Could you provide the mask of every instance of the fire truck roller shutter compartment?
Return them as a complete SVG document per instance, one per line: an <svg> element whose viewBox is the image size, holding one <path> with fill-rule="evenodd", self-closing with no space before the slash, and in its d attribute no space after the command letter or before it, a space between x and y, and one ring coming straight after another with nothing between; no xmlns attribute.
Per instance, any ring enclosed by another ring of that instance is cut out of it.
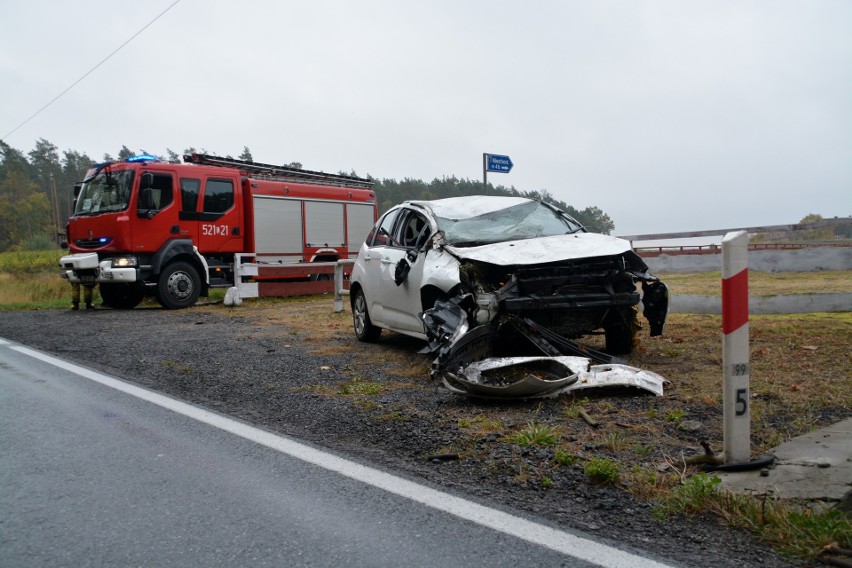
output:
<svg viewBox="0 0 852 568"><path fill-rule="evenodd" d="M347 229L348 251L353 258L358 252L361 245L372 228L375 222L375 207L373 203L365 204L361 204L347 203Z"/></svg>
<svg viewBox="0 0 852 568"><path fill-rule="evenodd" d="M318 248L327 247L344 247L344 207L342 203L336 203L320 201L305 201L305 224L306 246Z"/></svg>
<svg viewBox="0 0 852 568"><path fill-rule="evenodd" d="M272 262L295 263L303 260L302 209L302 201L298 200L259 196L255 196L253 202L254 207L256 252L261 254L266 253L280 253L287 256L275 257L264 257L263 261Z"/></svg>

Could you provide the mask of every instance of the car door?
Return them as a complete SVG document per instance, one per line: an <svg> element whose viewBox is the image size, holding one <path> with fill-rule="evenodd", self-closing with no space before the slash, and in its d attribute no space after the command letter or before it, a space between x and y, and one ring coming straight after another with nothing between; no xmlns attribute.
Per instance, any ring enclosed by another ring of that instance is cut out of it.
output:
<svg viewBox="0 0 852 568"><path fill-rule="evenodd" d="M382 318L387 327L401 331L423 333L424 329L419 314L422 310L420 295L424 261L424 255L418 253L418 249L428 236L429 224L421 213L408 208L402 208L396 217L391 237L379 253L379 263L377 268L379 285L381 292L377 301L381 303Z"/></svg>
<svg viewBox="0 0 852 568"><path fill-rule="evenodd" d="M392 238L394 225L400 209L391 209L377 222L375 227L368 235L362 247L356 260L356 265L353 270L353 279L359 282L364 293L369 314L373 324L380 327L389 327L385 320L383 293L382 259L388 255L385 249L389 247Z"/></svg>
<svg viewBox="0 0 852 568"><path fill-rule="evenodd" d="M423 334L423 323L420 319L420 283L423 273L423 255L408 252L416 250L416 233L412 239L414 229L426 225L425 217L407 207L389 211L381 220L376 231L369 238L361 257L364 267L365 280L363 284L371 319L374 325L402 332ZM401 261L407 263L410 268L399 286L396 281Z"/></svg>

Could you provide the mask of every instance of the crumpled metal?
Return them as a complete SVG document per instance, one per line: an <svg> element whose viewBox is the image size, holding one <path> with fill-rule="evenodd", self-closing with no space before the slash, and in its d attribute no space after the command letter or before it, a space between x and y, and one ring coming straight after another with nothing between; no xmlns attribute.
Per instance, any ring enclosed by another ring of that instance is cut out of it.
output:
<svg viewBox="0 0 852 568"><path fill-rule="evenodd" d="M663 397L666 379L656 373L621 364L591 365L591 361L586 357L559 356L555 357L495 357L467 364L453 370L445 369L435 373L449 390L455 393L483 398L502 399L524 399L556 397L560 394L588 388L637 388Z"/></svg>

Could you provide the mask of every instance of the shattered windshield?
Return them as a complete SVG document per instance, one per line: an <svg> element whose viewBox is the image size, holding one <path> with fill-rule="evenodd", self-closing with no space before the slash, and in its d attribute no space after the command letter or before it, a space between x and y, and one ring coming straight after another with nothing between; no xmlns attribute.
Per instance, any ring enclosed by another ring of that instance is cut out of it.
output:
<svg viewBox="0 0 852 568"><path fill-rule="evenodd" d="M583 230L582 226L567 215L558 213L553 209L537 201L526 203L468 218L454 219L438 217L437 221L447 243L454 246L474 246L505 241L527 239L573 233Z"/></svg>
<svg viewBox="0 0 852 568"><path fill-rule="evenodd" d="M115 212L125 210L128 206L134 175L134 170L127 170L113 171L106 169L84 182L76 202L74 215L92 215L107 212Z"/></svg>

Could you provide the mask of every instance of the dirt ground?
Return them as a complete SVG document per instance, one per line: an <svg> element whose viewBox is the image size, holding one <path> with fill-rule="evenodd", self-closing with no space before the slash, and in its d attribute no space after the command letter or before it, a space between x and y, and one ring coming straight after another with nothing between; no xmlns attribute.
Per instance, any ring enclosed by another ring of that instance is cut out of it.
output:
<svg viewBox="0 0 852 568"><path fill-rule="evenodd" d="M210 305L174 312L148 306L129 311L100 310L75 312L54 310L7 312L0 315L0 337L24 343L278 432L304 439L362 461L383 465L493 505L511 508L626 545L652 551L681 564L700 566L786 566L792 563L744 531L726 527L713 517L659 519L651 513L657 496L696 470L685 467L683 458L701 451L700 441L721 450L721 322L717 316L672 316L663 338L642 337L628 363L660 373L670 381L665 396L659 398L632 391L578 393L540 401L492 402L459 397L428 379L429 357L416 354L423 342L386 332L377 344L360 344L352 336L350 311L333 314L330 299L248 302L239 308ZM753 456L793 436L852 416L849 340L852 320L848 315L819 314L751 318ZM616 466L616 477L607 484L589 474L588 465L603 458ZM599 424L589 426L583 415Z"/></svg>

